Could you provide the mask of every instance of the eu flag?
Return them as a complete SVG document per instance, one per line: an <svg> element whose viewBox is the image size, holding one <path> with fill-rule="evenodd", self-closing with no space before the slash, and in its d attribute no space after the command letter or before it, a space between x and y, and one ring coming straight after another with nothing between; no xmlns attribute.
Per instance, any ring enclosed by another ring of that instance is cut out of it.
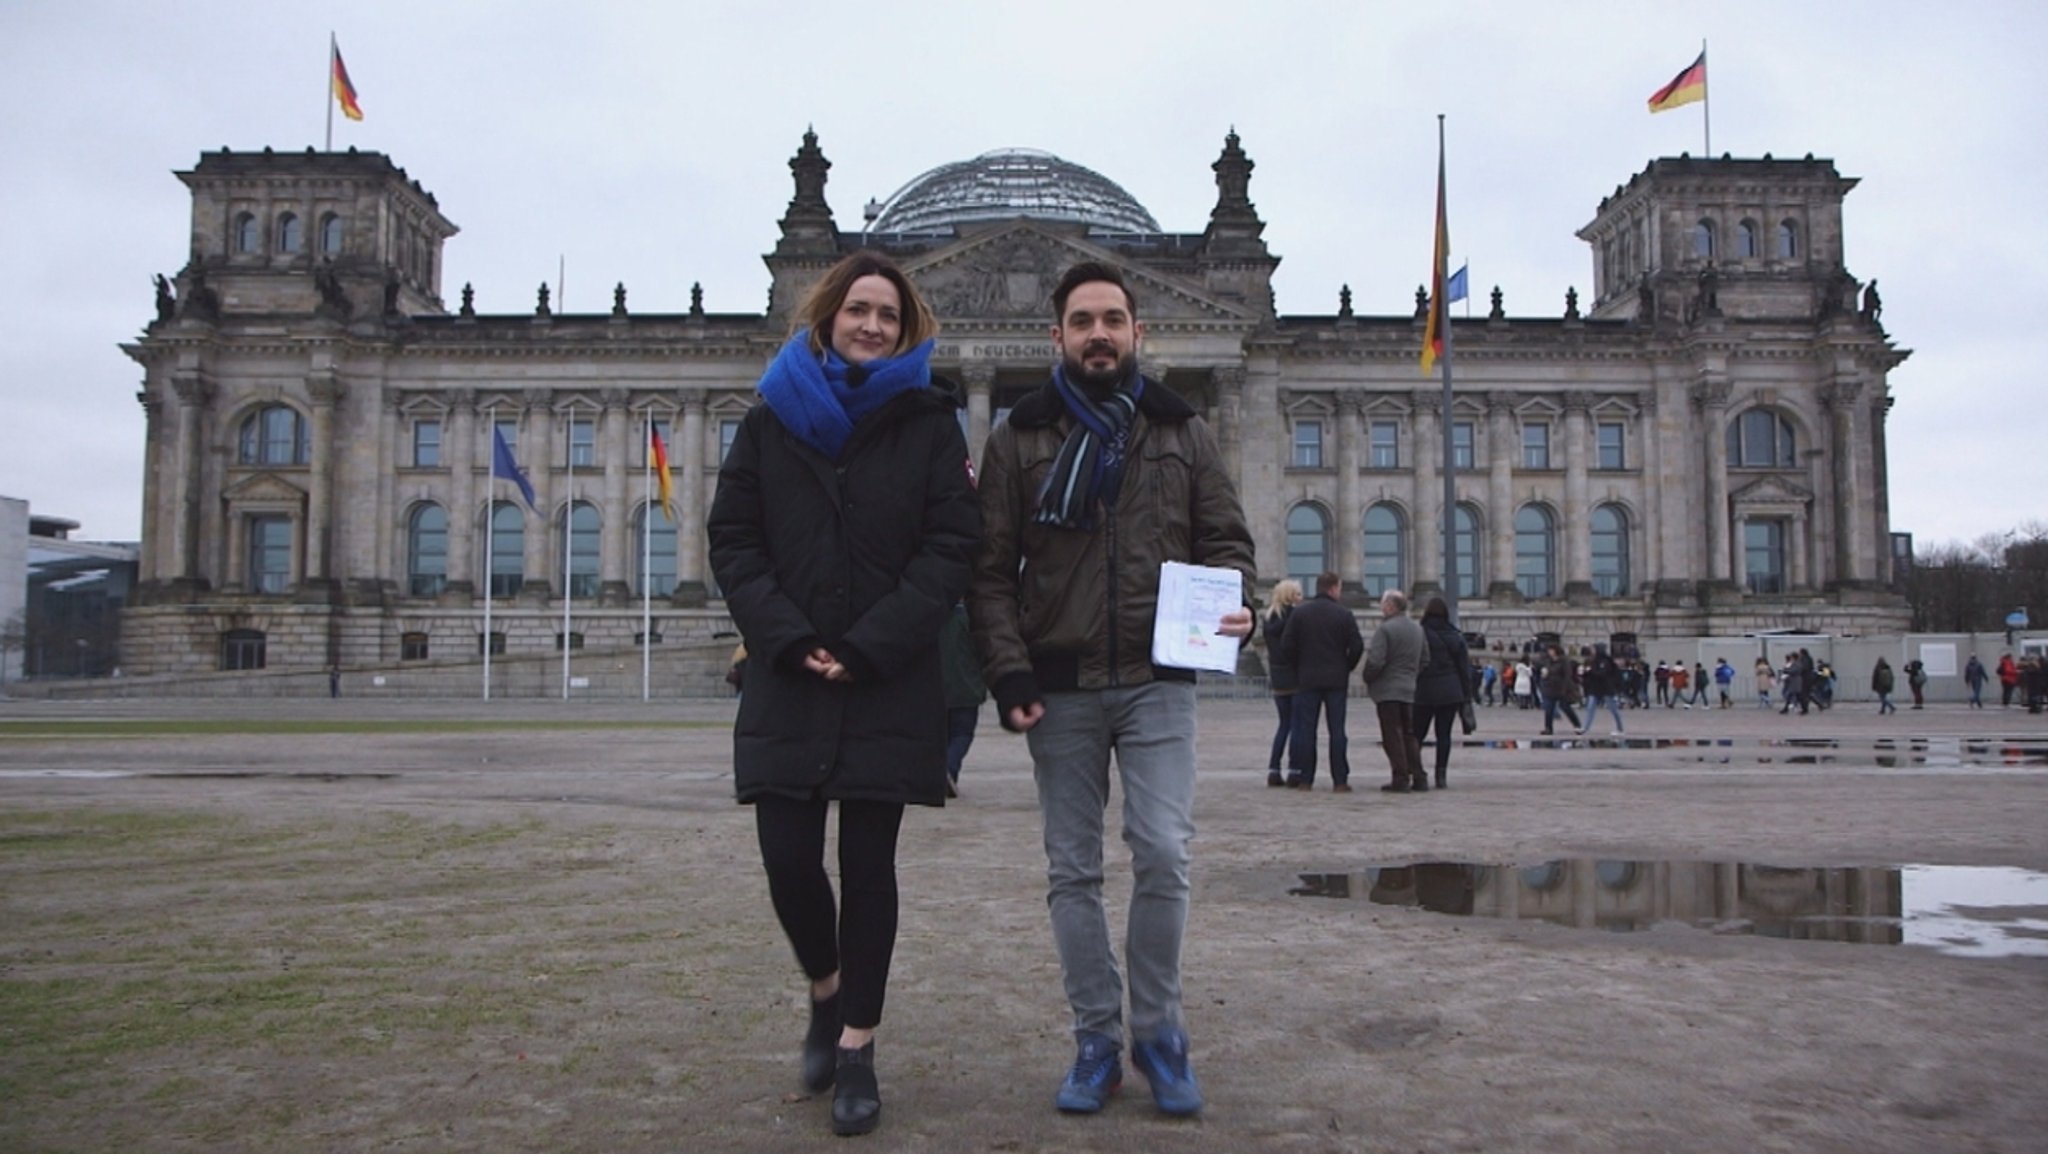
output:
<svg viewBox="0 0 2048 1154"><path fill-rule="evenodd" d="M516 484L530 508L538 513L535 492L525 473L517 463L510 446L494 423L493 429L494 447L492 477L508 477Z"/></svg>
<svg viewBox="0 0 2048 1154"><path fill-rule="evenodd" d="M1468 292L1468 262L1451 275L1446 283L1446 304L1466 299Z"/></svg>

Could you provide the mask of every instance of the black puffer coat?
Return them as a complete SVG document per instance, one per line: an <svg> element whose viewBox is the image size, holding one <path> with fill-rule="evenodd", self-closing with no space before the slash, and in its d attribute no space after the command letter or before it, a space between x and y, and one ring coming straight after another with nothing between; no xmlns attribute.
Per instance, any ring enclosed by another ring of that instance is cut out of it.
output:
<svg viewBox="0 0 2048 1154"><path fill-rule="evenodd" d="M1263 617L1262 634L1266 646L1269 690L1276 694L1294 692L1299 685L1294 659L1283 655L1280 645L1286 626L1294 611L1295 606L1287 606L1276 615Z"/></svg>
<svg viewBox="0 0 2048 1154"><path fill-rule="evenodd" d="M1418 707L1460 704L1476 697L1472 684L1472 669L1468 647L1461 632L1446 620L1426 617L1422 622L1427 648L1425 662L1417 681L1414 703Z"/></svg>
<svg viewBox="0 0 2048 1154"><path fill-rule="evenodd" d="M946 713L938 641L942 626L968 586L981 523L965 441L957 423L958 391L937 378L932 387L898 396L857 424L840 460L834 461L792 435L766 404L757 405L743 421L723 464L708 524L712 568L750 653L735 730L735 784L741 803L769 794L794 798L855 799L941 805L945 794ZM803 668L804 657L816 646L829 650L852 674L851 682L832 683Z"/></svg>

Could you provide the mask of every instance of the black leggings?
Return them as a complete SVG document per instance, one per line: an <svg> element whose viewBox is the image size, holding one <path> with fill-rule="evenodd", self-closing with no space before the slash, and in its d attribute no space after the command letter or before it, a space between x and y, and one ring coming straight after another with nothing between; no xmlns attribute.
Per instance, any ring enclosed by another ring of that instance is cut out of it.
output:
<svg viewBox="0 0 2048 1154"><path fill-rule="evenodd" d="M1440 705L1416 705L1411 714L1412 731L1418 741L1427 736L1433 722L1435 731L1434 769L1440 773L1447 769L1454 742L1454 727L1458 725L1462 707L1458 704Z"/></svg>
<svg viewBox="0 0 2048 1154"><path fill-rule="evenodd" d="M842 1024L851 1028L873 1030L880 1022L898 920L895 852L904 806L892 802L840 801L839 858L842 901L836 912L832 887L823 862L828 801L801 801L769 796L755 802L758 836L774 909L806 976L814 982L840 972Z"/></svg>

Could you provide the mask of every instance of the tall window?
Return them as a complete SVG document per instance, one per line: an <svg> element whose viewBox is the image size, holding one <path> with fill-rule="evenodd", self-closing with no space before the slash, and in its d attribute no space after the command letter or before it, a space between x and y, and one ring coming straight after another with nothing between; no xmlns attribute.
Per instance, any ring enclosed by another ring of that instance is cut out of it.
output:
<svg viewBox="0 0 2048 1154"><path fill-rule="evenodd" d="M1479 548L1478 515L1469 505L1459 504L1453 513L1453 547L1457 571L1456 586L1460 598L1475 598L1479 595L1481 558Z"/></svg>
<svg viewBox="0 0 2048 1154"><path fill-rule="evenodd" d="M264 668L266 664L266 633L257 630L239 629L224 632L221 636L221 669L225 671L255 670Z"/></svg>
<svg viewBox="0 0 2048 1154"><path fill-rule="evenodd" d="M246 211L237 215L234 224L234 234L235 251L239 253L254 253L260 251L260 229L254 215Z"/></svg>
<svg viewBox="0 0 2048 1154"><path fill-rule="evenodd" d="M1712 260L1715 256L1715 230L1712 221L1703 219L1698 221L1693 231L1693 241L1694 255L1701 260Z"/></svg>
<svg viewBox="0 0 2048 1154"><path fill-rule="evenodd" d="M1452 426L1452 463L1455 471L1468 471L1476 468L1475 434L1475 424L1470 421L1453 421Z"/></svg>
<svg viewBox="0 0 2048 1154"><path fill-rule="evenodd" d="M1628 546L1628 521L1624 511L1611 503L1595 507L1590 522L1592 582L1596 594L1605 597L1625 596L1631 585Z"/></svg>
<svg viewBox="0 0 2048 1154"><path fill-rule="evenodd" d="M343 228L341 219L336 213L326 213L321 220L319 228L319 249L321 253L330 256L339 254L342 248Z"/></svg>
<svg viewBox="0 0 2048 1154"><path fill-rule="evenodd" d="M438 467L441 463L441 443L442 429L440 420L421 420L414 423L413 431L413 466L418 467Z"/></svg>
<svg viewBox="0 0 2048 1154"><path fill-rule="evenodd" d="M1550 429L1548 424L1531 422L1522 425L1523 468L1535 470L1546 470L1550 468Z"/></svg>
<svg viewBox="0 0 2048 1154"><path fill-rule="evenodd" d="M279 218L277 234L278 238L277 247L279 252L289 254L300 253L304 247L303 224L295 214L285 213Z"/></svg>
<svg viewBox="0 0 2048 1154"><path fill-rule="evenodd" d="M1762 254L1757 226L1753 221L1743 220L1738 224L1738 256L1742 258L1753 258Z"/></svg>
<svg viewBox="0 0 2048 1154"><path fill-rule="evenodd" d="M1397 508L1381 502L1368 509L1363 519L1364 589L1369 594L1377 596L1391 589L1406 588L1404 520Z"/></svg>
<svg viewBox="0 0 2048 1154"><path fill-rule="evenodd" d="M1547 509L1536 505L1526 505L1516 513L1514 523L1516 550L1516 585L1525 597L1544 598L1555 596L1555 531L1553 518Z"/></svg>
<svg viewBox="0 0 2048 1154"><path fill-rule="evenodd" d="M243 464L276 465L305 465L310 459L310 431L308 425L295 409L283 405L274 405L265 408L245 419L240 429L237 459Z"/></svg>
<svg viewBox="0 0 2048 1154"><path fill-rule="evenodd" d="M250 518L248 528L248 561L249 586L253 592L264 594L282 594L289 589L291 578L292 542L292 523L289 517L278 515L258 515Z"/></svg>
<svg viewBox="0 0 2048 1154"><path fill-rule="evenodd" d="M408 579L410 596L437 597L445 587L447 575L448 521L446 512L440 505L429 503L420 506L413 512L408 529Z"/></svg>
<svg viewBox="0 0 2048 1154"><path fill-rule="evenodd" d="M721 466L731 449L740 427L741 422L737 419L722 419L719 423L719 440L718 461ZM676 457L679 462L682 454L677 452Z"/></svg>
<svg viewBox="0 0 2048 1154"><path fill-rule="evenodd" d="M600 516L595 506L587 502L576 502L569 509L569 542L568 571L563 586L573 598L591 598L597 596L600 588L599 556L600 548Z"/></svg>
<svg viewBox="0 0 2048 1154"><path fill-rule="evenodd" d="M579 469L592 467L596 464L595 441L595 423L588 419L574 418L568 422L568 461L571 466Z"/></svg>
<svg viewBox="0 0 2048 1154"><path fill-rule="evenodd" d="M1323 461L1323 428L1321 420L1296 420L1293 427L1293 437L1292 466L1298 468L1321 468Z"/></svg>
<svg viewBox="0 0 2048 1154"><path fill-rule="evenodd" d="M1398 425L1391 421L1373 421L1370 426L1369 437L1369 467L1375 469L1395 469L1400 467L1398 447Z"/></svg>
<svg viewBox="0 0 2048 1154"><path fill-rule="evenodd" d="M516 595L522 589L524 568L523 547L525 514L519 505L509 501L495 501L489 515L489 592L492 597L508 597Z"/></svg>
<svg viewBox="0 0 2048 1154"><path fill-rule="evenodd" d="M1625 425L1620 422L1599 422L1596 427L1596 468L1600 470L1622 470L1626 468L1625 442Z"/></svg>
<svg viewBox="0 0 2048 1154"><path fill-rule="evenodd" d="M1776 231L1776 256L1781 259L1794 259L1799 256L1798 233L1796 224L1788 218L1779 224Z"/></svg>
<svg viewBox="0 0 2048 1154"><path fill-rule="evenodd" d="M1755 594L1781 594L1787 589L1785 558L1785 527L1783 521L1751 519L1744 522L1745 577L1749 592Z"/></svg>
<svg viewBox="0 0 2048 1154"><path fill-rule="evenodd" d="M1744 412L1728 426L1726 436L1727 461L1730 467L1759 468L1788 468L1796 466L1796 442L1793 428L1789 421L1769 409L1753 408Z"/></svg>
<svg viewBox="0 0 2048 1154"><path fill-rule="evenodd" d="M1287 575L1303 581L1305 587L1313 587L1313 579L1328 568L1328 522L1322 511L1314 505L1304 503L1294 506L1287 515Z"/></svg>
<svg viewBox="0 0 2048 1154"><path fill-rule="evenodd" d="M673 593L678 577L677 550L677 528L657 502L643 507L634 534L635 561L631 579L636 593L647 593L650 589L653 596L665 597Z"/></svg>

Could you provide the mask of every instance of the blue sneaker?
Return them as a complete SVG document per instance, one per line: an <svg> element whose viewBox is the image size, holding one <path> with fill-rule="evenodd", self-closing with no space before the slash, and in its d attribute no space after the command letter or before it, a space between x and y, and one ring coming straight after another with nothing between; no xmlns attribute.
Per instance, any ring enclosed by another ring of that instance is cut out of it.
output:
<svg viewBox="0 0 2048 1154"><path fill-rule="evenodd" d="M1107 1036L1091 1031L1080 1032L1077 1056L1056 1096L1055 1104L1060 1111L1074 1113L1093 1113L1101 1110L1109 1097L1121 1085L1122 1073L1118 1044Z"/></svg>
<svg viewBox="0 0 2048 1154"><path fill-rule="evenodd" d="M1169 1027L1149 1042L1136 1042L1133 1047L1133 1063L1148 1081L1156 1104L1161 1111L1175 1115L1189 1115L1198 1112L1205 1104L1191 1065L1187 1035L1179 1027Z"/></svg>

